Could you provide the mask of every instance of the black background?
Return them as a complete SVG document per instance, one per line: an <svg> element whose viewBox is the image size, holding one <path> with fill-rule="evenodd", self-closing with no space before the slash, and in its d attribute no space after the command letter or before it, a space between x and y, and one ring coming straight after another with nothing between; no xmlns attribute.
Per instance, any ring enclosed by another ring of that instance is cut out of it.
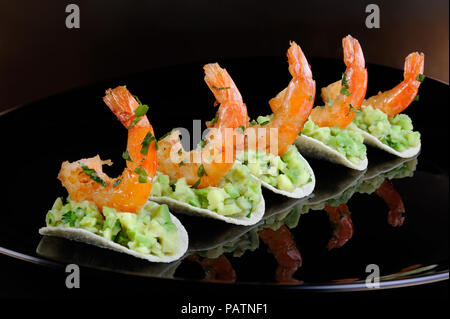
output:
<svg viewBox="0 0 450 319"><path fill-rule="evenodd" d="M335 1L331 0L301 1L232 0L226 1L197 0L193 1L163 1L159 0L135 1L82 0L76 1L13 1L1 0L0 5L0 110L40 98L70 88L155 67L202 61L214 62L220 59L238 57L271 56L284 56L290 39L299 43L307 56L334 57L341 59L341 38L349 33L360 40L367 62L402 68L405 56L412 51L419 50L426 53L425 75L448 82L449 76L449 2L445 0L431 0L363 1L357 0ZM67 29L65 25L65 7L72 2L80 6L81 29ZM365 25L366 16L365 9L369 3L379 4L381 29L367 29Z"/></svg>

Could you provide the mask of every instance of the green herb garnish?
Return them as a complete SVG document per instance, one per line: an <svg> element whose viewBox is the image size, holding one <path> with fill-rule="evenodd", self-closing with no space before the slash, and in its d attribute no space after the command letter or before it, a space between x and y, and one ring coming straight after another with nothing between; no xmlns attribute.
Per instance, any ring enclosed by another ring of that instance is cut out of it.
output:
<svg viewBox="0 0 450 319"><path fill-rule="evenodd" d="M419 101L419 95L417 94L413 101Z"/></svg>
<svg viewBox="0 0 450 319"><path fill-rule="evenodd" d="M193 186L192 184L192 188L196 189L200 183L201 181L201 177L200 180L199 178Z"/></svg>
<svg viewBox="0 0 450 319"><path fill-rule="evenodd" d="M353 104L349 104L349 109L347 114L346 115L347 117L350 113L352 109L355 113L360 113L361 111L362 110L357 110L351 105Z"/></svg>
<svg viewBox="0 0 450 319"><path fill-rule="evenodd" d="M343 72L341 83L341 88L340 93L344 95L349 96L352 94L348 89L349 89L349 86L346 78L346 74L344 73Z"/></svg>
<svg viewBox="0 0 450 319"><path fill-rule="evenodd" d="M221 87L219 88L213 85L212 84L212 88L213 88L217 90L222 90L229 89L232 87Z"/></svg>
<svg viewBox="0 0 450 319"><path fill-rule="evenodd" d="M261 123L260 122L260 126L264 126L268 124L270 121L269 120Z"/></svg>
<svg viewBox="0 0 450 319"><path fill-rule="evenodd" d="M127 149L124 153L123 151L122 158L128 161L133 162L133 161Z"/></svg>
<svg viewBox="0 0 450 319"><path fill-rule="evenodd" d="M237 127L236 130L237 131L242 134L244 134L245 128L242 124L241 126Z"/></svg>
<svg viewBox="0 0 450 319"><path fill-rule="evenodd" d="M183 160L177 165L180 166L181 166L185 164L185 160Z"/></svg>
<svg viewBox="0 0 450 319"><path fill-rule="evenodd" d="M149 132L145 135L144 139L141 144L142 146L141 150L141 154L148 155L148 153L149 147L152 141L155 141L155 146L157 150L158 148L156 139L151 132Z"/></svg>
<svg viewBox="0 0 450 319"><path fill-rule="evenodd" d="M211 125L216 123L218 119L218 118L217 114L209 123Z"/></svg>
<svg viewBox="0 0 450 319"><path fill-rule="evenodd" d="M416 78L417 81L422 82L423 82L426 77L424 74L421 74L419 73Z"/></svg>
<svg viewBox="0 0 450 319"><path fill-rule="evenodd" d="M249 213L245 216L248 218L250 218L252 213L253 207L253 200L250 200L250 208Z"/></svg>
<svg viewBox="0 0 450 319"><path fill-rule="evenodd" d="M106 186L106 183L98 176L97 172L93 169L91 169L87 166L80 163L80 165L84 173L94 181L98 183L103 186Z"/></svg>
<svg viewBox="0 0 450 319"><path fill-rule="evenodd" d="M69 211L63 215L61 220L63 224L64 223L70 223L68 224L72 227L75 226L75 222L77 217L76 218L76 214L71 211Z"/></svg>
<svg viewBox="0 0 450 319"><path fill-rule="evenodd" d="M147 171L141 166L143 165L139 165L134 171L135 173L139 175L139 183L147 183L147 180L148 176Z"/></svg>
<svg viewBox="0 0 450 319"><path fill-rule="evenodd" d="M113 185L113 188L115 188L120 184L123 179L123 176L122 178L116 179Z"/></svg>
<svg viewBox="0 0 450 319"><path fill-rule="evenodd" d="M202 178L200 177L204 176L208 176L204 168L203 164L202 163L198 169L197 173L198 177Z"/></svg>
<svg viewBox="0 0 450 319"><path fill-rule="evenodd" d="M136 96L134 96L137 101L138 101L139 105L134 111L135 117L132 123L128 128L129 129L130 129L136 125L142 118L147 112L149 108L148 105L146 105L142 104Z"/></svg>

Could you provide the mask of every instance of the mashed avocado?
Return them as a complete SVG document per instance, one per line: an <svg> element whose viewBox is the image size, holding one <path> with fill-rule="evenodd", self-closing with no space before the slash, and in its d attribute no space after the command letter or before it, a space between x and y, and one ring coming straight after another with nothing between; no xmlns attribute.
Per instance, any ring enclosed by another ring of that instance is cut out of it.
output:
<svg viewBox="0 0 450 319"><path fill-rule="evenodd" d="M344 129L340 129L339 127L320 127L314 123L311 119L308 119L303 128L301 134L318 140L345 156L348 160L355 164L357 164L366 158L366 148L363 143L364 139L362 135L358 132L350 125Z"/></svg>
<svg viewBox="0 0 450 319"><path fill-rule="evenodd" d="M191 185L187 185L185 178L181 178L174 182L169 181L169 176L159 173L157 174L157 178L152 187L151 195L156 197L165 196L187 203L193 206L214 211L220 215L237 217L242 216L250 217L251 213L255 211L262 198L261 188L259 180L251 176L249 169L245 166L236 162L224 178L219 182L218 186L199 189L193 189Z"/></svg>
<svg viewBox="0 0 450 319"><path fill-rule="evenodd" d="M307 170L305 161L301 156L295 146L291 145L285 153L280 156L276 156L272 154L253 150L246 150L240 154L238 158L242 163L248 167L251 173L272 186L285 191L291 192L296 188L304 185L312 180L310 172Z"/></svg>
<svg viewBox="0 0 450 319"><path fill-rule="evenodd" d="M47 213L46 219L47 226L58 227L71 227L84 229L142 254L149 254L160 256L176 253L179 239L177 229L171 218L167 205L161 205L150 202L145 205L138 214L130 213L118 212L114 209L104 206L101 214L94 203L88 201L78 202L74 202L69 197L64 205L62 198L58 198L55 202L51 210Z"/></svg>
<svg viewBox="0 0 450 319"><path fill-rule="evenodd" d="M412 147L414 147L418 145L420 141L420 132L413 132L413 126L410 117L405 114L397 114L390 118L385 113L378 109L375 109L371 106L366 106L361 112L357 113L353 121L357 127L365 131L374 136L383 143L400 152Z"/></svg>

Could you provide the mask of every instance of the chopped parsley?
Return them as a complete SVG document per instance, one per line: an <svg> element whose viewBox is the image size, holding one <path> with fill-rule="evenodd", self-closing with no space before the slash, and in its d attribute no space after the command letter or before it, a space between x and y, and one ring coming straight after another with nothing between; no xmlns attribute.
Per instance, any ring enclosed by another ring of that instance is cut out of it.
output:
<svg viewBox="0 0 450 319"><path fill-rule="evenodd" d="M149 106L141 103L137 96L134 96L134 97L137 101L139 104L139 105L134 111L135 117L132 123L128 128L129 129L130 129L136 125L142 118L147 112L149 108Z"/></svg>
<svg viewBox="0 0 450 319"><path fill-rule="evenodd" d="M204 168L203 164L202 163L198 169L197 174L198 177L208 176Z"/></svg>
<svg viewBox="0 0 450 319"><path fill-rule="evenodd" d="M202 140L201 140L199 144L200 149L203 149L205 147L206 143L206 141Z"/></svg>
<svg viewBox="0 0 450 319"><path fill-rule="evenodd" d="M70 210L62 216L61 221L63 223L70 223L68 224L72 227L75 226L75 222L77 218L76 214Z"/></svg>
<svg viewBox="0 0 450 319"><path fill-rule="evenodd" d="M260 126L264 126L268 124L270 121L268 120L266 121L265 121L261 123L260 122Z"/></svg>
<svg viewBox="0 0 450 319"><path fill-rule="evenodd" d="M426 77L424 74L421 74L419 73L416 78L417 81L422 82L423 82Z"/></svg>
<svg viewBox="0 0 450 319"><path fill-rule="evenodd" d="M96 182L105 187L106 186L106 182L102 180L94 169L91 169L87 166L80 163L80 165L84 173L91 179Z"/></svg>
<svg viewBox="0 0 450 319"><path fill-rule="evenodd" d="M139 165L134 171L135 173L139 175L139 183L147 183L147 180L148 176L147 171L141 166L143 165Z"/></svg>
<svg viewBox="0 0 450 319"><path fill-rule="evenodd" d="M217 122L218 118L217 114L209 123L211 125L215 124Z"/></svg>
<svg viewBox="0 0 450 319"><path fill-rule="evenodd" d="M237 127L236 130L237 131L242 134L244 134L245 128L242 124L241 126Z"/></svg>
<svg viewBox="0 0 450 319"><path fill-rule="evenodd" d="M245 216L248 218L250 218L252 213L253 207L253 200L249 200L250 204L250 206L249 213Z"/></svg>
<svg viewBox="0 0 450 319"><path fill-rule="evenodd" d="M113 185L113 188L117 187L119 185L123 179L123 176L122 178L116 179L116 180Z"/></svg>
<svg viewBox="0 0 450 319"><path fill-rule="evenodd" d="M124 153L123 151L122 158L128 161L133 162L133 161L127 149Z"/></svg>
<svg viewBox="0 0 450 319"><path fill-rule="evenodd" d="M417 94L413 101L419 101L419 95Z"/></svg>
<svg viewBox="0 0 450 319"><path fill-rule="evenodd" d="M201 164L197 172L197 175L199 178L193 186L192 184L192 188L197 188L201 181L201 178L204 176L208 176L204 168L203 164Z"/></svg>
<svg viewBox="0 0 450 319"><path fill-rule="evenodd" d="M232 87L221 87L219 88L213 85L212 84L212 88L213 88L217 90L222 90L229 89Z"/></svg>
<svg viewBox="0 0 450 319"><path fill-rule="evenodd" d="M343 72L341 83L341 88L340 93L344 95L349 96L352 94L348 89L349 89L349 86L346 78L346 74L344 73Z"/></svg>
<svg viewBox="0 0 450 319"><path fill-rule="evenodd" d="M178 166L181 166L185 164L185 160L182 160L179 164L178 162Z"/></svg>
<svg viewBox="0 0 450 319"><path fill-rule="evenodd" d="M361 111L362 110L357 110L351 105L353 104L349 104L349 109L347 114L346 115L347 117L350 113L352 109L355 113L360 113Z"/></svg>
<svg viewBox="0 0 450 319"><path fill-rule="evenodd" d="M141 154L145 155L149 155L148 154L149 147L152 141L155 141L155 146L157 150L158 148L157 141L156 139L151 132L149 132L145 135L144 139L141 144L142 146L141 150Z"/></svg>

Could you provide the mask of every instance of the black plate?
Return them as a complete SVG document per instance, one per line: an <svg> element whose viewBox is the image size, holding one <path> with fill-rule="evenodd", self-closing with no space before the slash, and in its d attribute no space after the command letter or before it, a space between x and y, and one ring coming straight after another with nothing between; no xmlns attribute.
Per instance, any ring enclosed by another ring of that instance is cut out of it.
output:
<svg viewBox="0 0 450 319"><path fill-rule="evenodd" d="M420 89L420 99L406 110L422 135L422 150L412 177L395 178L390 181L402 198L406 209L406 217L402 227L392 227L387 220L389 208L375 193L363 194L361 186L370 176L384 180L391 169L405 165L403 161L384 152L368 148L369 169L361 174L340 166L314 160L309 160L318 178L313 198L293 200L264 191L268 211L263 222L254 227L232 226L217 221L185 216L179 216L191 236L189 251L182 260L169 264L152 264L110 251L61 239L39 236L38 228L44 226L44 216L56 197L67 194L56 178L61 161L88 157L98 154L119 164L108 170L108 174L118 174L124 166L121 156L126 144L126 132L101 100L106 88L126 84L130 91L150 106L149 116L158 137L174 127L192 128L192 119L208 120L214 116L213 97L204 83L202 65L194 64L153 70L56 95L17 109L0 117L2 184L6 186L2 193L2 231L0 237L0 252L24 260L52 266L74 263L89 267L143 276L193 281L212 281L254 284L275 284L292 288L338 290L365 289L366 265L378 264L383 288L420 284L448 278L448 154L447 149L448 85L427 78ZM269 113L268 101L289 82L287 64L283 58L256 58L225 61L221 63L233 77L243 96L251 117ZM295 281L277 283L277 261L261 238L256 249L243 251L242 257L227 251L220 261L227 271L217 271L215 279L206 279L205 268L212 277L211 264L205 267L205 251L215 249L224 245L239 238L258 238L258 231L269 226L283 230L285 236L295 241L298 253L302 258L302 266L290 264ZM345 203L350 208L355 234L343 247L330 250L326 248L334 228L321 204L325 199L333 206ZM369 83L368 96L396 85L402 78L402 71L369 64ZM345 68L340 61L312 58L310 62L318 88L337 80ZM298 212L307 210L308 205L315 209L301 215L297 226L294 212L275 227L274 221L294 210Z"/></svg>

